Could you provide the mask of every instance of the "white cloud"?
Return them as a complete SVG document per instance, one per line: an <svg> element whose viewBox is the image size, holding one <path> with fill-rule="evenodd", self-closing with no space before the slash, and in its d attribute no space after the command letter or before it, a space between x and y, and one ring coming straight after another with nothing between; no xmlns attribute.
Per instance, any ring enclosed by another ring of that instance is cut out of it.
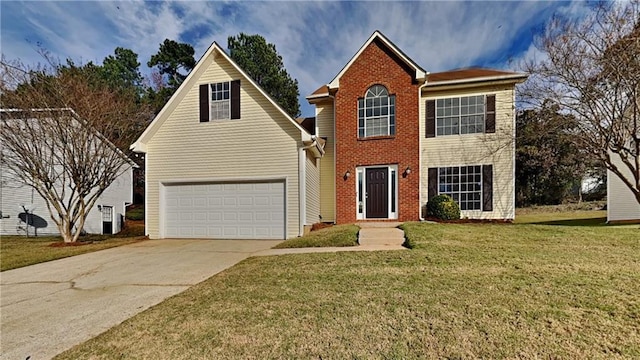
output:
<svg viewBox="0 0 640 360"><path fill-rule="evenodd" d="M520 35L540 23L540 17L548 17L553 9L559 9L569 15L584 8L578 1L570 3L512 2L210 2L203 1L167 2L123 1L119 2L32 2L2 5L2 52L9 56L21 56L27 63L37 59L37 54L24 56L32 51L34 41L42 41L43 45L62 58L100 61L118 46L129 48L138 53L144 71L150 56L157 52L159 44L166 38L192 43L198 58L214 40L226 48L227 37L241 32L262 34L267 41L275 44L289 73L299 81L305 116L310 110L303 98L319 86L331 80L371 34L376 29L380 30L427 71L439 71L471 65L499 64L510 65L509 60L522 58L535 51L528 45L515 46ZM22 13L9 19L6 11ZM24 40L25 32L33 39L31 44Z"/></svg>

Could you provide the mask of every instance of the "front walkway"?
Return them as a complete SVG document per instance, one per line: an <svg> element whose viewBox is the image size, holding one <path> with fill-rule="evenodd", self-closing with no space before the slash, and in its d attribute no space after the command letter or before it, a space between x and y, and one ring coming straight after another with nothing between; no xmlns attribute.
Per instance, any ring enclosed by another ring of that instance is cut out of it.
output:
<svg viewBox="0 0 640 360"><path fill-rule="evenodd" d="M359 233L358 246L336 247L288 248L282 249L269 249L255 253L254 256L266 256L288 254L315 253L338 252L366 251L395 250L408 250L402 246L405 240L403 230L396 228L402 223L392 222L363 222L356 224L361 227Z"/></svg>

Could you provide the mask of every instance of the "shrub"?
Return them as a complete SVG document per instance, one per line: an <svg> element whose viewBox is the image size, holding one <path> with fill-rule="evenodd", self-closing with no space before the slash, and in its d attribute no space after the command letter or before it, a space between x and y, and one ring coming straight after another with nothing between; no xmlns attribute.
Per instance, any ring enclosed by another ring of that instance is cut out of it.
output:
<svg viewBox="0 0 640 360"><path fill-rule="evenodd" d="M433 217L444 220L449 220L460 219L460 209L458 205L450 196L446 195L439 195L434 197L429 201L428 201L426 206L427 212L427 217Z"/></svg>

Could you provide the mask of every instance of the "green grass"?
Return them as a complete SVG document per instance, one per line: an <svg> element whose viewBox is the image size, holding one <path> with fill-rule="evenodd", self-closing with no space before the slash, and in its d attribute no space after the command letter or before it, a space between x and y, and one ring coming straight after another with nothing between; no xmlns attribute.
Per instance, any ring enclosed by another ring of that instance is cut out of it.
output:
<svg viewBox="0 0 640 360"><path fill-rule="evenodd" d="M516 214L515 223L524 224L561 225L574 226L606 226L606 210L589 211L585 210L576 210L578 211L556 212L526 212L523 214Z"/></svg>
<svg viewBox="0 0 640 360"><path fill-rule="evenodd" d="M285 241L274 247L276 248L294 248L317 247L334 247L357 246L358 235L359 227L354 225L337 225L311 232L307 235Z"/></svg>
<svg viewBox="0 0 640 360"><path fill-rule="evenodd" d="M393 251L306 254L251 258L130 319L95 338L60 355L59 359L91 358L96 359L143 358L164 359L219 358L232 359L422 359L513 358L530 359L553 358L581 359L640 358L640 227L582 226L527 224L441 224L407 223L403 226L413 251Z"/></svg>
<svg viewBox="0 0 640 360"><path fill-rule="evenodd" d="M80 238L82 245L76 246L53 247L50 245L63 242L60 236L33 237L27 238L23 236L2 236L0 239L0 271L3 271L49 261L81 254L91 252L141 241L143 237L112 237L101 235L91 235Z"/></svg>
<svg viewBox="0 0 640 360"><path fill-rule="evenodd" d="M144 206L136 205L139 207L133 207L133 206L128 209L126 213L126 219L129 220L134 220L138 221L140 220L144 220L145 216L145 210Z"/></svg>

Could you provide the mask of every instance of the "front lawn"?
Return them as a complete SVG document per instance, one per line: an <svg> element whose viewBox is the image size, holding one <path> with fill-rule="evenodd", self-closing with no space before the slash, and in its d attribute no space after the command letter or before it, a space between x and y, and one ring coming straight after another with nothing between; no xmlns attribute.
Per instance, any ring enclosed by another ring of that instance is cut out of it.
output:
<svg viewBox="0 0 640 360"><path fill-rule="evenodd" d="M607 214L606 210L597 210L593 211L583 210L571 210L573 211L561 212L539 212L531 211L523 212L523 214L516 214L515 223L524 224L562 225L577 226L606 226Z"/></svg>
<svg viewBox="0 0 640 360"><path fill-rule="evenodd" d="M272 358L330 359L501 358L560 358L583 359L640 358L640 227L580 226L525 224L440 224L406 223L404 227L413 251L393 251L302 254L251 258L138 315L101 335L62 354L59 359L94 358L98 359L135 358L176 359L206 358L257 359Z"/></svg>
<svg viewBox="0 0 640 360"><path fill-rule="evenodd" d="M337 225L311 232L307 235L300 237L291 239L283 242L273 248L294 248L317 247L333 247L358 246L358 237L359 227L355 225Z"/></svg>
<svg viewBox="0 0 640 360"><path fill-rule="evenodd" d="M91 235L80 238L81 245L75 246L52 247L52 245L58 245L62 243L62 238L57 236L31 237L27 238L23 236L2 236L0 239L0 271L3 271L44 262L72 256L141 241L144 238L139 236L131 237L110 237L102 235Z"/></svg>

